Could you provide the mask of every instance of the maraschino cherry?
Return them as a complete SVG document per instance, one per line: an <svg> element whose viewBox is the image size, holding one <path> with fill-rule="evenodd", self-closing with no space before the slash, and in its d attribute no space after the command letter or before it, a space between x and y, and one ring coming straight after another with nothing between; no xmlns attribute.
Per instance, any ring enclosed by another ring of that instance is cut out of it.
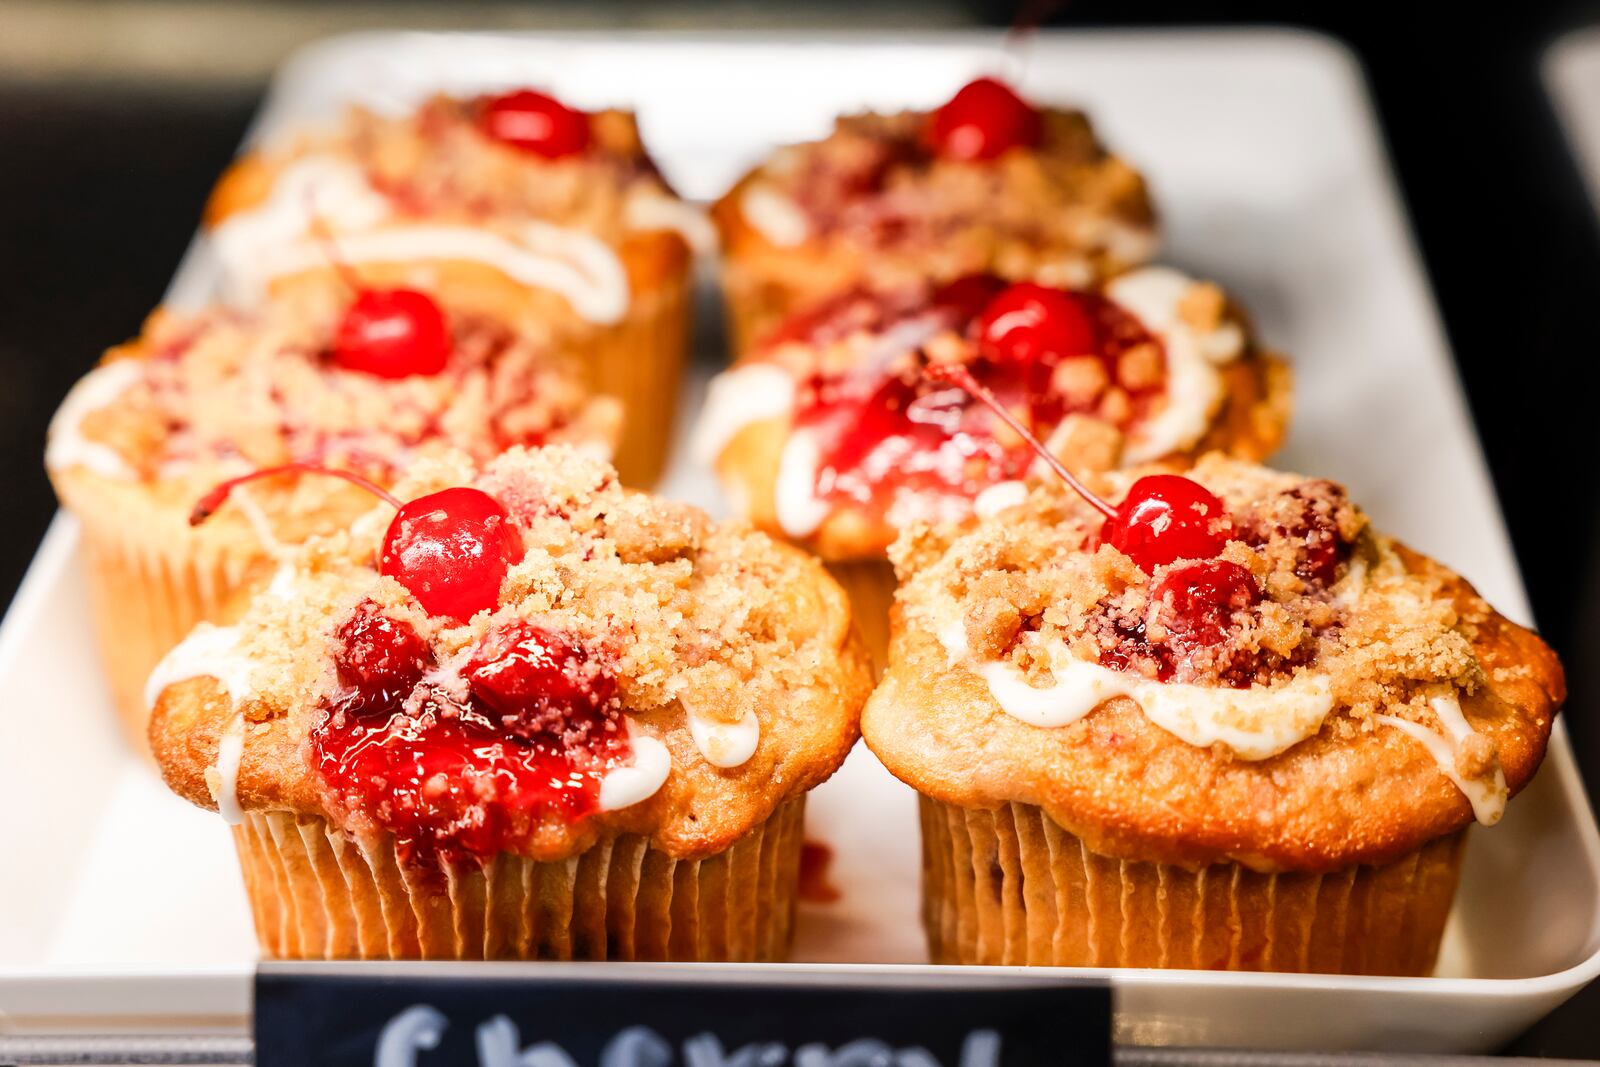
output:
<svg viewBox="0 0 1600 1067"><path fill-rule="evenodd" d="M581 153L590 143L590 116L585 112L569 107L553 97L533 90L522 89L488 99L482 105L479 117L481 128L491 137L515 148L549 159L556 159Z"/></svg>
<svg viewBox="0 0 1600 1067"><path fill-rule="evenodd" d="M379 571L405 585L430 615L464 622L480 611L495 606L502 581L510 567L521 561L526 549L505 508L490 495L472 487L454 487L424 496L400 506L383 540Z"/></svg>
<svg viewBox="0 0 1600 1067"><path fill-rule="evenodd" d="M437 374L445 368L453 344L445 315L437 302L423 292L407 289L358 288L356 296L344 314L336 330L333 359L341 368L391 379Z"/></svg>
<svg viewBox="0 0 1600 1067"><path fill-rule="evenodd" d="M1147 574L1161 565L1188 558L1206 559L1215 556L1233 535L1233 527L1223 503L1197 482L1177 475L1151 475L1135 481L1120 508L1111 506L1081 483L990 391L978 383L967 368L959 364L935 363L927 367L930 376L953 383L984 403L1072 488L1107 518L1101 532L1102 540L1128 555Z"/></svg>
<svg viewBox="0 0 1600 1067"><path fill-rule="evenodd" d="M427 294L411 289L370 288L341 257L332 233L312 210L311 226L334 270L355 295L335 329L332 358L340 368L390 379L436 374L444 369L453 346L450 327L441 306Z"/></svg>
<svg viewBox="0 0 1600 1067"><path fill-rule="evenodd" d="M1108 520L1102 530L1102 540L1130 556L1147 573L1157 566L1181 559L1208 559L1217 555L1234 535L1233 525L1221 500L1193 480L1178 475L1162 474L1143 476L1132 485L1118 509L1118 518Z"/></svg>
<svg viewBox="0 0 1600 1067"><path fill-rule="evenodd" d="M1094 354L1098 348L1095 324L1083 303L1068 292L1031 282L1019 282L1006 287L985 306L977 321L979 346L992 358L1003 363L1029 364L1044 358L1059 358Z"/></svg>
<svg viewBox="0 0 1600 1067"><path fill-rule="evenodd" d="M990 160L1015 147L1031 147L1038 143L1042 129L1039 112L1007 85L993 78L981 77L967 84L934 114L929 123L927 136L933 151L942 158L960 161Z"/></svg>
<svg viewBox="0 0 1600 1067"><path fill-rule="evenodd" d="M354 473L302 463L293 463L252 472L223 482L202 497L191 514L190 525L199 525L221 506L235 487L255 479L288 473L316 473L340 478L362 487L398 510L383 539L378 561L380 573L393 578L411 592L429 615L461 622L496 605L500 587L510 567L521 561L526 549L504 506L488 494L472 487L453 487L403 503L379 485Z"/></svg>

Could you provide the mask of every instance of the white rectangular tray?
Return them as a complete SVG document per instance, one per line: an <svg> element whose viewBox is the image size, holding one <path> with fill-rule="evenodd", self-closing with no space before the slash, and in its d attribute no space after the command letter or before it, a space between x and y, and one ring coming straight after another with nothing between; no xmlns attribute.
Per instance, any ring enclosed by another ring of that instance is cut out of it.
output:
<svg viewBox="0 0 1600 1067"><path fill-rule="evenodd" d="M521 83L548 85L582 105L632 104L666 173L688 197L711 198L772 145L821 133L840 110L933 105L978 70L1004 71L1038 99L1088 105L1109 142L1149 173L1164 213L1171 261L1227 284L1254 312L1263 335L1295 359L1299 413L1281 465L1343 480L1383 527L1462 570L1509 616L1528 622L1528 606L1353 59L1323 38L1280 31L1232 32L1044 34L1010 56L993 36L874 37L484 36L370 35L334 40L305 51L282 71L257 127L258 136L356 99L402 106L437 88L470 91ZM94 660L73 522L62 517L51 527L0 637L0 1031L243 1029L255 947L228 836L216 818L171 797L114 730ZM1600 844L1561 725L1544 769L1497 829L1476 832L1437 977L1401 979L1122 970L1107 973L1117 989L1117 1040L1149 1044L1482 1051L1504 1042L1600 972ZM816 979L881 972L909 980L927 969L917 918L917 848L913 797L859 748L840 774L814 794L809 831L834 848L839 903L806 906L793 969ZM203 301L216 277L202 245L189 257L170 294L179 303ZM715 507L711 480L680 457L662 490ZM706 352L684 402L691 413L715 353ZM975 970L990 982L1016 969Z"/></svg>
<svg viewBox="0 0 1600 1067"><path fill-rule="evenodd" d="M1594 206L1600 211L1600 25L1565 33L1545 51L1541 63L1542 78L1564 132L1574 152Z"/></svg>

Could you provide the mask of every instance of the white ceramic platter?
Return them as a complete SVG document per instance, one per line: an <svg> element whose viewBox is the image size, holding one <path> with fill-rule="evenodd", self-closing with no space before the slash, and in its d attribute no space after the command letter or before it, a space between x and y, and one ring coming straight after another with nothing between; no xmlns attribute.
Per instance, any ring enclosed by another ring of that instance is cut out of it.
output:
<svg viewBox="0 0 1600 1067"><path fill-rule="evenodd" d="M1352 57L1320 37L1267 32L1042 35L1014 54L990 36L892 37L358 36L306 50L282 71L255 133L266 136L355 99L401 107L436 89L475 91L512 84L544 84L581 105L633 105L664 171L688 197L711 199L774 144L822 133L841 110L934 105L979 70L1002 71L1038 99L1086 104L1110 143L1149 173L1164 213L1171 261L1224 282L1253 310L1265 338L1295 358L1299 414L1282 465L1341 479L1385 528L1463 571L1509 616L1528 622L1527 601ZM228 836L218 819L171 798L115 731L93 657L74 523L62 518L52 528L0 633L0 918L0 1030L242 1029L247 1023L254 945ZM1545 769L1494 831L1477 831L1437 977L1397 979L1126 970L1108 973L1117 990L1117 1038L1124 1043L1480 1051L1504 1042L1600 972L1600 845L1564 732L1558 728ZM917 919L916 831L913 799L862 750L814 798L810 831L833 847L841 902L806 907L794 971L821 982L881 971L912 982L927 971ZM199 246L172 287L174 301L203 301L216 277ZM663 491L715 505L710 478L679 460ZM988 982L1018 975L1000 968L974 971ZM686 387L686 412L698 401L700 377Z"/></svg>

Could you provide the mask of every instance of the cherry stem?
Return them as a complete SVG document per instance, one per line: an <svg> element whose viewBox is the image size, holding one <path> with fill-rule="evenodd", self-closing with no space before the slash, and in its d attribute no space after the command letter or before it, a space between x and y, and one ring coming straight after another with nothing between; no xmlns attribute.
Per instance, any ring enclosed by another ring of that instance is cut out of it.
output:
<svg viewBox="0 0 1600 1067"><path fill-rule="evenodd" d="M947 381L959 387L986 405L1010 428L1017 434L1053 469L1055 473L1090 504L1110 519L1119 519L1119 511L1090 490L1009 411L990 390L978 383L965 365L943 362L929 362L925 372L936 380Z"/></svg>
<svg viewBox="0 0 1600 1067"><path fill-rule="evenodd" d="M316 209L314 191L308 189L305 194L309 228L314 238L322 248L324 254L339 277L352 291L358 294L363 291L364 287L360 278L353 269L342 257L331 229Z"/></svg>
<svg viewBox="0 0 1600 1067"><path fill-rule="evenodd" d="M340 478L368 491L398 510L403 506L401 501L387 490L366 478L351 472L317 466L309 463L297 462L257 470L222 482L206 493L196 504L189 517L189 525L197 526L204 522L224 504L234 488L242 484L262 478L289 473L305 473L320 474Z"/></svg>

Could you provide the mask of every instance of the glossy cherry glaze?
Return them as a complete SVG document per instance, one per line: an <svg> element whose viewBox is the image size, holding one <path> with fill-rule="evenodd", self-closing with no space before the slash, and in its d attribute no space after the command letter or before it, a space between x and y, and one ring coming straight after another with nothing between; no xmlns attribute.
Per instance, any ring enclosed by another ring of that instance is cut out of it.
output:
<svg viewBox="0 0 1600 1067"><path fill-rule="evenodd" d="M570 107L546 93L523 89L486 99L481 105L479 119L481 127L488 136L520 150L549 159L563 158L584 152L590 141L590 117L587 113Z"/></svg>
<svg viewBox="0 0 1600 1067"><path fill-rule="evenodd" d="M968 83L930 117L927 134L930 149L941 158L962 161L992 160L1010 149L1032 147L1038 143L1043 128L1038 111L1004 83L985 76Z"/></svg>
<svg viewBox="0 0 1600 1067"><path fill-rule="evenodd" d="M947 497L969 499L996 482L1023 477L1034 457L1029 447L997 424L995 417L958 387L934 379L909 359L885 374L816 375L800 384L795 426L810 432L820 451L814 491L820 500L855 505L885 515L901 497ZM1133 346L1159 343L1116 304L1091 293L1061 294L1086 325L1090 342L1072 347L1047 342L1055 328L1040 316L1025 323L973 314L973 308L988 307L1011 291L995 280L978 275L944 287L921 315L929 324L929 336L940 327L967 332L977 349L976 358L966 366L973 379L1023 416L1034 433L1046 436L1066 415L1088 408L1051 384L1064 362L1093 361L1102 380L1115 381L1116 362ZM1129 393L1129 422L1143 414L1160 393L1157 387ZM985 322L999 323L1000 349L993 348L977 335ZM877 325L884 334L914 327L917 315ZM818 333L832 328L814 324Z"/></svg>
<svg viewBox="0 0 1600 1067"><path fill-rule="evenodd" d="M406 289L361 289L347 309L336 330L332 355L335 363L343 369L391 379L437 374L446 367L452 346L450 329L440 305L424 293Z"/></svg>
<svg viewBox="0 0 1600 1067"><path fill-rule="evenodd" d="M403 860L424 865L443 859L484 859L524 841L551 816L569 822L597 811L600 781L607 769L627 761L631 753L615 696L615 679L601 658L575 639L520 623L486 638L465 669L466 697L461 703L428 680L432 657L406 622L386 618L371 601L362 604L338 632L334 656L342 689L324 703L322 718L312 733L314 757L322 784L337 806L394 834Z"/></svg>
<svg viewBox="0 0 1600 1067"><path fill-rule="evenodd" d="M522 537L503 506L491 496L472 487L455 487L421 497L402 505L386 531L379 558L379 571L405 585L430 615L462 622L496 605L500 587L509 569L524 557Z"/></svg>
<svg viewBox="0 0 1600 1067"><path fill-rule="evenodd" d="M1171 608L1167 620L1169 645L1217 645L1226 637L1234 614L1260 603L1262 596L1261 589L1248 569L1232 561L1217 559L1203 559L1170 568L1151 591L1151 601Z"/></svg>

